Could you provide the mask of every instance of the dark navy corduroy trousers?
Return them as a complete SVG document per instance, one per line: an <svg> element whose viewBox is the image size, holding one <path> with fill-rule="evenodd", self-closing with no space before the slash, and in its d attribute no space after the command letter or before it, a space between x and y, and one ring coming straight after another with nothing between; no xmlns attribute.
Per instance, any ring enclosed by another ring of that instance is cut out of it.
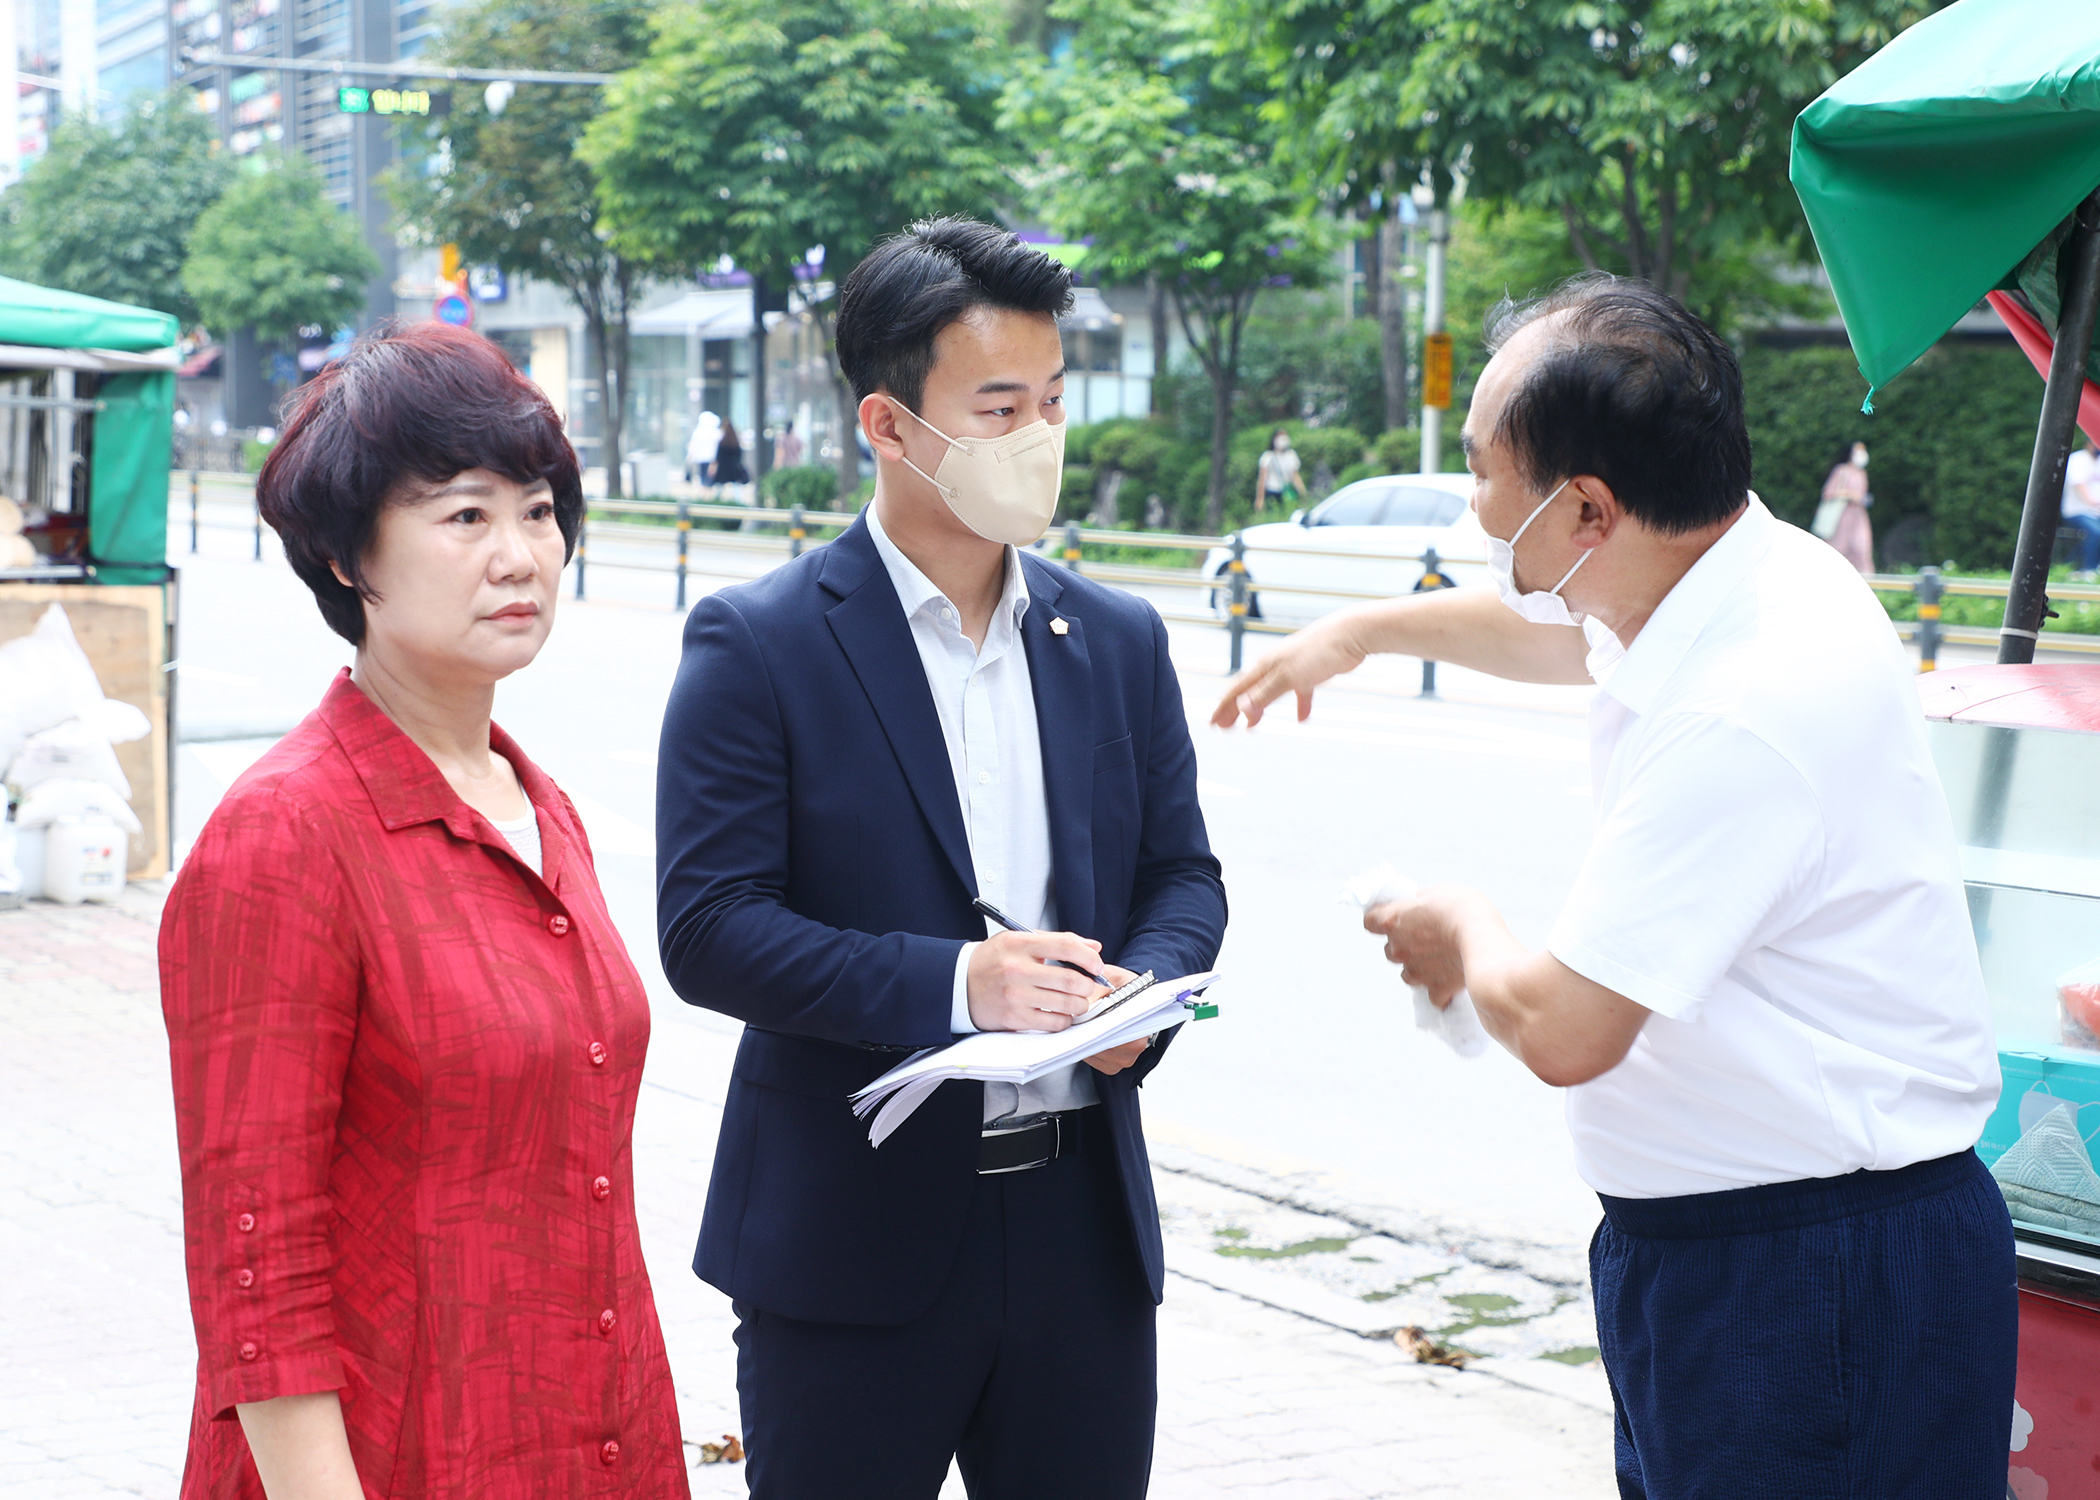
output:
<svg viewBox="0 0 2100 1500"><path fill-rule="evenodd" d="M1617 1408L1617 1475L1623 1500L2004 1500L2018 1334L2013 1236L2002 1195L1972 1150L1907 1167L1665 1199L1602 1198L1606 1216L1591 1244L1591 1265L1601 1349Z"/></svg>

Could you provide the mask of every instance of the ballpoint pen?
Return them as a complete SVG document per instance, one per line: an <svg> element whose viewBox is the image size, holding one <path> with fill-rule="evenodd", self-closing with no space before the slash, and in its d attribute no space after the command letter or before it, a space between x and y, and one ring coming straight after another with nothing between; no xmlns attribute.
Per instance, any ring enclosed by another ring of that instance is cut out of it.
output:
<svg viewBox="0 0 2100 1500"><path fill-rule="evenodd" d="M1041 931L1020 924L989 902L981 898L973 898L972 905L979 913L1009 930L1018 933L1032 933ZM1112 990L1117 987L1101 975L1092 972L1078 964L1059 959L1051 962L1081 974L1106 989Z"/></svg>

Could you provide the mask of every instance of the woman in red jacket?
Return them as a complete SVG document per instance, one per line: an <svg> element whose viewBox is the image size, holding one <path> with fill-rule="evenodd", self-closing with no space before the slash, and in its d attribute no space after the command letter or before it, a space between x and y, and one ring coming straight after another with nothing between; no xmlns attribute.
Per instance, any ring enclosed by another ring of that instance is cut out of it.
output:
<svg viewBox="0 0 2100 1500"><path fill-rule="evenodd" d="M481 337L431 322L368 336L303 390L258 483L258 501L329 624L359 649L317 709L231 788L187 858L165 911L160 950L184 1185L187 1264L200 1357L184 1496L312 1500L370 1497L685 1496L688 1490L672 1384L637 1233L629 1145L650 1020L644 991L608 916L582 826L566 797L489 718L495 682L532 662L552 624L559 575L583 518L577 461L547 400Z"/></svg>

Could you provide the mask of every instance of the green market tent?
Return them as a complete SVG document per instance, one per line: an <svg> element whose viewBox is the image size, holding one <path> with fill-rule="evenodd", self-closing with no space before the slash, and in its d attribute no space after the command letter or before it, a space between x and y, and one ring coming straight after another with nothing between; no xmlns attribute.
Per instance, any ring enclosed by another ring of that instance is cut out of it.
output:
<svg viewBox="0 0 2100 1500"><path fill-rule="evenodd" d="M89 486L89 548L101 580L111 583L159 583L165 575L166 517L175 379L172 361L157 356L175 344L180 326L172 315L0 277L0 367L70 368L99 377L93 395L103 406L95 415Z"/></svg>
<svg viewBox="0 0 2100 1500"><path fill-rule="evenodd" d="M2055 252L2068 216L2100 182L2100 4L2093 0L1962 0L1902 33L1811 104L1795 122L1791 173L1866 381L1878 388L1902 372L1992 289L2020 287L2052 332L2056 315Z"/></svg>

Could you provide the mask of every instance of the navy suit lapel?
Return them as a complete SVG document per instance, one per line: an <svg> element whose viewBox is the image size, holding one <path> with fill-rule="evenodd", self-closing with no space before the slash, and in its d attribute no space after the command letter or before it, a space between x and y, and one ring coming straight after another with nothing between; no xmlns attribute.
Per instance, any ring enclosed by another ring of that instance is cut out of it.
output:
<svg viewBox="0 0 2100 1500"><path fill-rule="evenodd" d="M861 521L828 546L823 583L845 597L827 612L826 620L868 696L915 799L965 888L975 895L977 886L948 752L919 652L891 581Z"/></svg>
<svg viewBox="0 0 2100 1500"><path fill-rule="evenodd" d="M1087 641L1081 621L1057 609L1063 586L1055 569L1022 554L1031 596L1022 631L1036 709L1045 787L1058 925L1064 930L1085 933L1094 925L1095 889L1091 833L1094 726L1092 675ZM1062 620L1064 631L1053 631L1052 620Z"/></svg>

